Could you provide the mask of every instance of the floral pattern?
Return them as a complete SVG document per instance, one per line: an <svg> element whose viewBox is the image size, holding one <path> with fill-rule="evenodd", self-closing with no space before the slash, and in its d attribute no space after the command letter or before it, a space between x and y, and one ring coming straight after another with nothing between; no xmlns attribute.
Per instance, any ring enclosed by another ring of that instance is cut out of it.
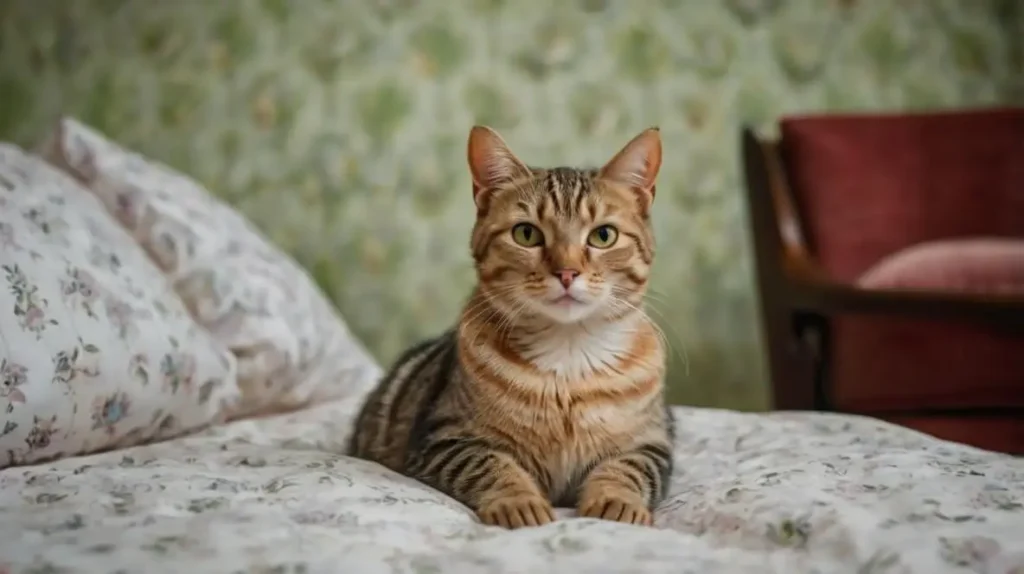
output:
<svg viewBox="0 0 1024 574"><path fill-rule="evenodd" d="M73 309L80 307L91 318L97 318L93 308L99 295L95 280L87 271L73 266L68 265L65 273L65 277L61 278L62 295L65 301Z"/></svg>
<svg viewBox="0 0 1024 574"><path fill-rule="evenodd" d="M22 330L33 334L37 340L41 339L43 330L50 324L56 324L55 320L47 319L45 309L48 305L48 301L39 295L37 286L29 282L21 268L17 264L11 265L4 264L2 268L4 272L8 287L14 299L13 306L13 314L21 326Z"/></svg>
<svg viewBox="0 0 1024 574"><path fill-rule="evenodd" d="M170 278L198 323L237 356L242 403L231 415L238 417L284 410L357 393L375 382L381 372L317 286L292 259L265 240L249 221L185 175L116 145L94 130L70 118L64 118L42 147L44 157L85 184L146 250L149 256ZM180 387L192 388L195 378L189 356L166 355L159 367L164 384L174 393ZM129 329L127 320L107 306L108 319L124 334ZM80 293L82 281L76 274L70 291Z"/></svg>
<svg viewBox="0 0 1024 574"><path fill-rule="evenodd" d="M146 571L335 573L547 573L582 572L705 573L1010 574L1024 567L1024 460L945 442L873 419L827 414L755 414L677 407L676 471L668 498L657 511L655 530L574 517L570 509L558 509L559 521L541 528L511 532L480 525L468 509L429 488L370 463L339 455L361 398L357 396L287 415L234 422L186 438L39 466L0 471L0 572Z"/></svg>
<svg viewBox="0 0 1024 574"><path fill-rule="evenodd" d="M99 355L101 350L95 345L81 342L69 351L65 350L57 351L51 358L53 365L53 375L50 382L55 385L64 385L70 393L71 384L82 376L92 378L99 377L101 373L99 368L88 359L87 355Z"/></svg>
<svg viewBox="0 0 1024 574"><path fill-rule="evenodd" d="M0 359L0 391L0 397L5 398L8 402L6 409L7 414L13 412L15 403L24 403L26 399L25 395L20 388L27 383L28 379L27 374L27 367L6 358Z"/></svg>
<svg viewBox="0 0 1024 574"><path fill-rule="evenodd" d="M100 397L95 400L92 414L93 426L93 430L100 429L104 429L110 435L116 434L117 423L126 417L130 408L131 402L130 398L125 392L116 393L109 397Z"/></svg>
<svg viewBox="0 0 1024 574"><path fill-rule="evenodd" d="M5 238L0 249L0 422L0 468L163 439L222 420L239 397L234 356L199 329L162 274L87 189L41 159L11 145L0 145L0 174L5 205L0 210L0 229ZM148 385L152 376L160 376L160 384Z"/></svg>
<svg viewBox="0 0 1024 574"><path fill-rule="evenodd" d="M51 442L51 437L61 429L56 428L57 420L57 414L47 419L34 415L32 417L32 424L24 441L31 451L43 450L50 446Z"/></svg>

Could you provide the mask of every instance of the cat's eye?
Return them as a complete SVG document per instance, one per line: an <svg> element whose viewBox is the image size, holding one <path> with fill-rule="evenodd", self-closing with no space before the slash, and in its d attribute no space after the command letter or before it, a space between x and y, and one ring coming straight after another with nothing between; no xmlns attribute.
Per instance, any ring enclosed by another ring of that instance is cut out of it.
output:
<svg viewBox="0 0 1024 574"><path fill-rule="evenodd" d="M603 225L596 228L588 235L587 242L590 246L601 249L606 249L614 245L618 238L618 232L616 228L610 225Z"/></svg>
<svg viewBox="0 0 1024 574"><path fill-rule="evenodd" d="M534 247L543 244L543 233L535 226L528 223L521 223L516 225L512 229L512 239L519 245L525 247Z"/></svg>

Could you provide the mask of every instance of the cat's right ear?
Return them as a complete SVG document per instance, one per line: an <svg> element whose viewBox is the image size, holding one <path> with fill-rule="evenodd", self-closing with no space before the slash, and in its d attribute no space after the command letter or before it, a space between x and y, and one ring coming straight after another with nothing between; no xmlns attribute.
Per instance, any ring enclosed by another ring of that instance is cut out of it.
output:
<svg viewBox="0 0 1024 574"><path fill-rule="evenodd" d="M473 182L473 195L475 203L480 207L482 198L481 193L530 175L529 168L514 155L497 132L486 126L476 125L471 130L469 135L467 155Z"/></svg>

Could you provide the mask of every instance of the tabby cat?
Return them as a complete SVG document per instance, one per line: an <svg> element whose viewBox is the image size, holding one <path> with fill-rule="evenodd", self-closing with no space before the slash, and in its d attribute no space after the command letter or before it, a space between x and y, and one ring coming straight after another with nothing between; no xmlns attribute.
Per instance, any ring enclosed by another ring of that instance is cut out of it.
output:
<svg viewBox="0 0 1024 574"><path fill-rule="evenodd" d="M479 281L454 328L405 352L363 405L349 447L351 453L422 481L473 509L483 523L513 528L546 524L554 519L552 505L577 507L579 515L650 526L653 509L665 495L672 467L673 421L663 399L664 350L658 330L641 310L653 258L650 213L662 151L657 127L638 134L601 169L530 168L518 159L494 130L478 125L469 133L468 158L477 213L471 246Z"/></svg>

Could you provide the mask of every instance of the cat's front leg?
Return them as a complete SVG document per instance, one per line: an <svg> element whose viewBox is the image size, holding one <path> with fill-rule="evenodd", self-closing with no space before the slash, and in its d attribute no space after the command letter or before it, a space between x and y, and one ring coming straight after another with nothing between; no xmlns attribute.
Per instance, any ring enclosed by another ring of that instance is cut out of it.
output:
<svg viewBox="0 0 1024 574"><path fill-rule="evenodd" d="M410 475L456 499L473 510L484 524L513 528L544 525L555 520L552 505L533 479L510 454L486 439L470 436L449 436L442 438L428 439L413 457L408 468Z"/></svg>
<svg viewBox="0 0 1024 574"><path fill-rule="evenodd" d="M659 442L644 443L638 447L603 461L597 465L585 479L581 487L577 509L580 516L598 518L615 521L650 526L653 522L652 511L665 497L672 467L671 452L667 443Z"/></svg>

